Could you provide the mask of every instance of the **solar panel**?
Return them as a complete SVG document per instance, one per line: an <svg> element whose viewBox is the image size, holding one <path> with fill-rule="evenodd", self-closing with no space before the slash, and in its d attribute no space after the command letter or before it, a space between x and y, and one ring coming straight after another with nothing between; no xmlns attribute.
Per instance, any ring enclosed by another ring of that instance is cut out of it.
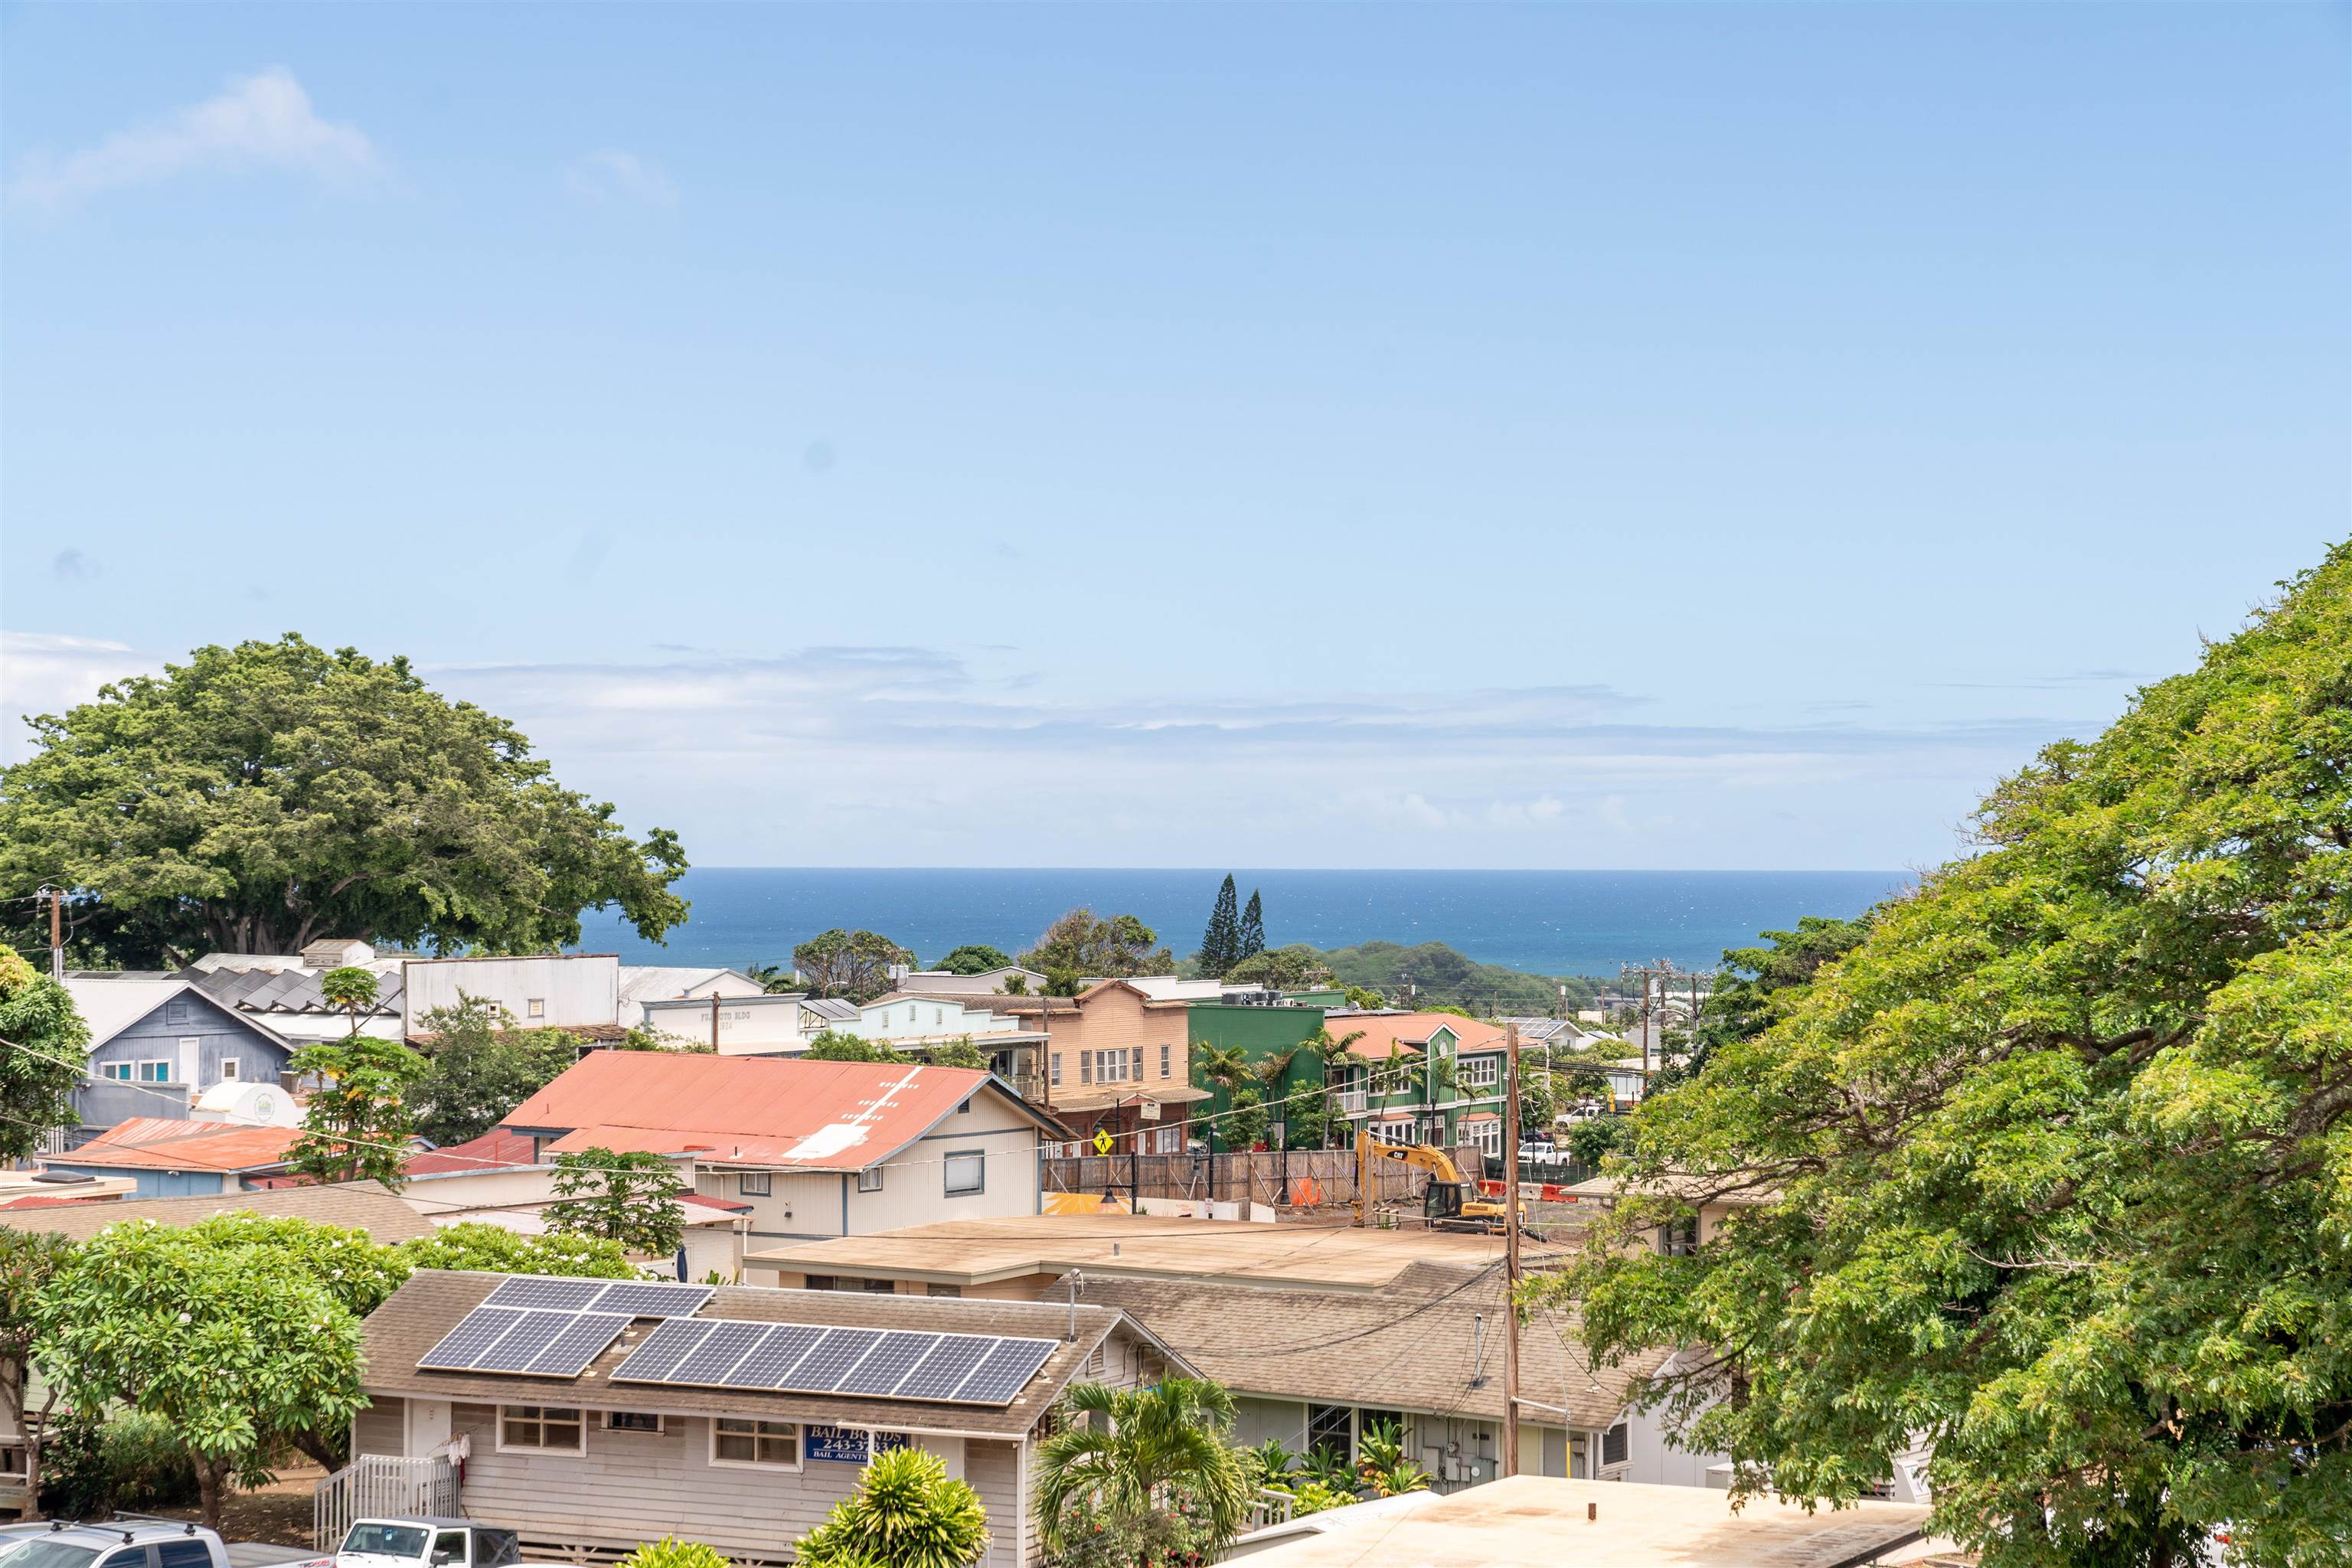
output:
<svg viewBox="0 0 2352 1568"><path fill-rule="evenodd" d="M517 1323L470 1363L470 1370L487 1372L522 1373L575 1321L576 1313L532 1310L523 1312Z"/></svg>
<svg viewBox="0 0 2352 1568"><path fill-rule="evenodd" d="M696 1349L717 1325L709 1320L671 1319L662 1321L633 1352L612 1374L614 1381L666 1382L687 1355Z"/></svg>
<svg viewBox="0 0 2352 1568"><path fill-rule="evenodd" d="M770 1331L769 1323L719 1321L699 1346L684 1358L665 1382L675 1384L718 1385L726 1373Z"/></svg>
<svg viewBox="0 0 2352 1568"><path fill-rule="evenodd" d="M555 1336L543 1352L530 1363L528 1371L534 1375L571 1378L577 1377L618 1339L632 1320L621 1314L582 1313L574 1315L570 1325Z"/></svg>
<svg viewBox="0 0 2352 1568"><path fill-rule="evenodd" d="M936 1345L941 1336L935 1333L896 1331L885 1334L880 1344L858 1364L856 1370L835 1384L835 1391L846 1394L890 1394L927 1352Z"/></svg>
<svg viewBox="0 0 2352 1568"><path fill-rule="evenodd" d="M723 1386L737 1388L779 1389L785 1385L786 1375L825 1331L821 1329L805 1325L779 1325L772 1329L764 1340L722 1379Z"/></svg>
<svg viewBox="0 0 2352 1568"><path fill-rule="evenodd" d="M955 1401L1001 1405L1011 1402L1042 1365L1056 1342L1038 1339L1004 1339L992 1351L954 1394Z"/></svg>
<svg viewBox="0 0 2352 1568"><path fill-rule="evenodd" d="M526 1315L520 1311L480 1307L471 1312L419 1359L418 1370L467 1370L476 1358L486 1351Z"/></svg>
<svg viewBox="0 0 2352 1568"><path fill-rule="evenodd" d="M831 1330L821 1343L813 1349L793 1371L786 1387L803 1392L830 1392L883 1339L880 1331L871 1330L842 1328Z"/></svg>
<svg viewBox="0 0 2352 1568"><path fill-rule="evenodd" d="M619 1281L607 1287L591 1302L582 1304L593 1311L622 1313L635 1317L687 1317L698 1311L716 1295L711 1287Z"/></svg>
<svg viewBox="0 0 2352 1568"><path fill-rule="evenodd" d="M486 1299L485 1305L507 1308L573 1311L584 1310L609 1287L605 1281L553 1278L523 1277L506 1279Z"/></svg>
<svg viewBox="0 0 2352 1568"><path fill-rule="evenodd" d="M919 1363L895 1391L897 1398L948 1400L1000 1341L987 1336L948 1335Z"/></svg>

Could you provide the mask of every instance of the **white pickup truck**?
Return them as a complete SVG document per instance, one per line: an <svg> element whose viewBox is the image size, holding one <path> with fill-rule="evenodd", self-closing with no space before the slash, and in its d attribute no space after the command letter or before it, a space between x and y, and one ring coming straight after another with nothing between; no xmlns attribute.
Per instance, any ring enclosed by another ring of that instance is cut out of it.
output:
<svg viewBox="0 0 2352 1568"><path fill-rule="evenodd" d="M56 1521L0 1526L0 1568L332 1568L332 1559L312 1552L249 1542L226 1542L214 1531L196 1524L143 1515L121 1515L110 1521L84 1522Z"/></svg>
<svg viewBox="0 0 2352 1568"><path fill-rule="evenodd" d="M392 1516L362 1519L353 1522L331 1559L334 1568L506 1568L520 1560L516 1531L489 1528L462 1518L426 1516ZM14 1564L0 1561L0 1568L15 1568Z"/></svg>

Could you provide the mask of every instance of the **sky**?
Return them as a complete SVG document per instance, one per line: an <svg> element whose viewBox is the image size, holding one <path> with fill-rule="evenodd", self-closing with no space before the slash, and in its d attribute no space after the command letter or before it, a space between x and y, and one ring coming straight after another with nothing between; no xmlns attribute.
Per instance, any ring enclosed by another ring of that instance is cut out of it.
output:
<svg viewBox="0 0 2352 1568"><path fill-rule="evenodd" d="M415 660L440 689L514 718L569 784L681 834L697 864L1897 868L1958 853L1972 803L2052 738L2091 733L2352 530L2352 19L2345 5L388 6L12 6L0 31L0 758L26 754L17 712L52 710L201 645L285 634Z"/></svg>

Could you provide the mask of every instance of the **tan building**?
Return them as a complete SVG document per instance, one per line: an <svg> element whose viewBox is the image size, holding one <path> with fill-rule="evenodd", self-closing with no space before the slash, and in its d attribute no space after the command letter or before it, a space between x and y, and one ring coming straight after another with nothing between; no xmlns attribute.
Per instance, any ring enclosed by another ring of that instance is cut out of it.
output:
<svg viewBox="0 0 2352 1568"><path fill-rule="evenodd" d="M1129 1152L1132 1145L1123 1135L1142 1131L1141 1153L1183 1152L1192 1110L1211 1093L1190 1083L1188 999L1155 999L1145 989L1123 980L1104 980L1074 997L999 997L990 1005L1046 1032L1044 1105L1083 1140L1101 1129L1118 1138L1118 1152Z"/></svg>

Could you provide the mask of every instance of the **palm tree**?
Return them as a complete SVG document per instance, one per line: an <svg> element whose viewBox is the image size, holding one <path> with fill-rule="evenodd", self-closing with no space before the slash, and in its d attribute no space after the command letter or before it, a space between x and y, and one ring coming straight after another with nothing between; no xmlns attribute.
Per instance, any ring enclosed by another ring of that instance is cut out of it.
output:
<svg viewBox="0 0 2352 1568"><path fill-rule="evenodd" d="M1288 1107L1284 1092L1284 1083L1293 1063L1301 1053L1303 1047L1293 1047L1271 1055L1255 1065L1253 1074L1264 1088L1263 1102L1268 1107L1274 1122L1280 1124L1285 1130L1283 1137L1271 1142L1270 1147L1287 1147Z"/></svg>
<svg viewBox="0 0 2352 1568"><path fill-rule="evenodd" d="M1214 1382L1170 1377L1155 1388L1116 1389L1097 1383L1073 1384L1059 1406L1064 1426L1039 1445L1036 1497L1044 1539L1053 1551L1064 1548L1065 1514L1072 1505L1089 1500L1113 1524L1139 1529L1154 1515L1173 1509L1179 1494L1198 1507L1219 1547L1237 1534L1253 1499L1255 1484L1242 1453L1227 1441L1235 1406L1230 1392Z"/></svg>
<svg viewBox="0 0 2352 1568"><path fill-rule="evenodd" d="M1314 1052L1321 1065L1324 1087L1323 1104L1328 1147L1335 1112L1333 1079L1336 1068L1350 1062L1353 1045L1364 1037L1366 1031L1353 1031L1336 1040L1326 1027L1301 1044L1301 1048Z"/></svg>

